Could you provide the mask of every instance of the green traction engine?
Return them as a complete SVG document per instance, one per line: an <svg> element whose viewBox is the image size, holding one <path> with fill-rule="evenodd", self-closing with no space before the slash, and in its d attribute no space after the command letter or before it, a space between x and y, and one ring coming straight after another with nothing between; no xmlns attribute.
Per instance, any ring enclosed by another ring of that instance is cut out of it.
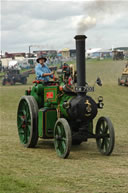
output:
<svg viewBox="0 0 128 193"><path fill-rule="evenodd" d="M82 35L75 36L76 44L76 52L77 74L77 84L73 89L67 84L66 80L61 77L56 81L43 82L39 81L34 81L34 85L31 90L25 90L25 96L21 97L18 107L17 116L17 123L19 138L24 147L31 148L35 147L38 141L38 138L49 139L54 139L54 144L57 155L62 158L67 158L70 152L72 145L78 145L90 138L95 138L98 149L103 155L110 155L113 151L115 139L114 130L113 126L109 118L105 117L100 117L97 122L95 130L93 124L93 120L96 116L99 108L103 109L103 98L100 96L97 103L86 93L94 91L94 87L90 87L86 82L85 63L85 42L86 36ZM97 83L100 85L101 84L100 79L97 79Z"/></svg>

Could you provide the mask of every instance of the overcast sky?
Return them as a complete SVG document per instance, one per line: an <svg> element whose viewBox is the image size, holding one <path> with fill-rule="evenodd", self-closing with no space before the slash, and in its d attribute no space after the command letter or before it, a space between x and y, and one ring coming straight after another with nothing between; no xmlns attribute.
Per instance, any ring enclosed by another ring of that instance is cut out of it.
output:
<svg viewBox="0 0 128 193"><path fill-rule="evenodd" d="M108 48L120 46L128 46L128 0L122 1L109 1L102 0L100 1L96 0L84 1L73 1L64 0L66 1L40 0L1 0L1 46L0 50L10 52L28 52L29 45L41 45L42 48L33 47L32 50L45 49L54 49L71 48L75 48L75 43L74 36L77 34L84 34L88 37L86 42L87 48Z"/></svg>

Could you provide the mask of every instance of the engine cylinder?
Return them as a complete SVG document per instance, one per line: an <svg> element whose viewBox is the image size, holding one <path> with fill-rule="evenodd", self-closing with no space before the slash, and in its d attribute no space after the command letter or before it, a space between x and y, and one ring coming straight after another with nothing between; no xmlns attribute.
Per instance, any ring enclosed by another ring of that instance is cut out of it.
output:
<svg viewBox="0 0 128 193"><path fill-rule="evenodd" d="M88 122L94 118L97 114L97 105L95 101L89 96L86 95L84 96L79 95L71 99L70 104L70 108L68 109L68 113L70 117L71 120L79 120L84 122Z"/></svg>

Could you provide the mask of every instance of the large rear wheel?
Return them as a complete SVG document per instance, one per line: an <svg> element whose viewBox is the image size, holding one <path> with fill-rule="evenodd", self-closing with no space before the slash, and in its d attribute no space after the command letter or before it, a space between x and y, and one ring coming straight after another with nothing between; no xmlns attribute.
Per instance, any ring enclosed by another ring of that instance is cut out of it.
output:
<svg viewBox="0 0 128 193"><path fill-rule="evenodd" d="M115 137L114 128L112 124L112 123L109 118L105 117L100 117L97 123L96 128L96 140L97 146L100 152L104 155L110 155L112 152L114 148L115 141Z"/></svg>
<svg viewBox="0 0 128 193"><path fill-rule="evenodd" d="M37 122L38 108L37 103L34 98L33 96L23 96L20 100L17 113L17 122L18 132L20 140L20 141L24 146L28 148L31 147L35 147L36 143L37 145L38 137L38 131Z"/></svg>
<svg viewBox="0 0 128 193"><path fill-rule="evenodd" d="M59 118L56 123L54 129L54 143L56 152L59 157L63 158L67 158L69 155L71 147L72 141L71 132L70 127L66 119L62 118Z"/></svg>

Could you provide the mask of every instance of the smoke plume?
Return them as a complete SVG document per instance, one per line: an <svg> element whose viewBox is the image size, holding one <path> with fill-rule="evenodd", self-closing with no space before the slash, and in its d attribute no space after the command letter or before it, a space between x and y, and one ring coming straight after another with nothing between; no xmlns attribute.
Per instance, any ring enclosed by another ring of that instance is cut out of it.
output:
<svg viewBox="0 0 128 193"><path fill-rule="evenodd" d="M93 27L96 25L96 18L94 18L89 16L85 18L84 16L79 22L78 25L77 33L80 34L84 34L84 32Z"/></svg>
<svg viewBox="0 0 128 193"><path fill-rule="evenodd" d="M92 1L86 1L83 5L83 12L84 12L83 16L79 21L77 24L77 34L84 34L85 32L86 31L94 27L99 22L106 22L107 18L108 17L113 16L115 17L118 13L118 17L119 15L120 9L121 11L123 7L125 10L125 6L124 2L122 3L121 3L118 1L113 1L99 0L96 0Z"/></svg>

